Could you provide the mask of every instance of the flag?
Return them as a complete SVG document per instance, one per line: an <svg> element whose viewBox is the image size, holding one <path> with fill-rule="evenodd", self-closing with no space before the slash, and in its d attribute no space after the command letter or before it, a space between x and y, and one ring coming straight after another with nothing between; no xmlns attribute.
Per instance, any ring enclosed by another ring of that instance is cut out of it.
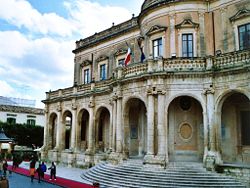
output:
<svg viewBox="0 0 250 188"><path fill-rule="evenodd" d="M131 61L131 49L128 47L127 53L125 59L124 63L126 67Z"/></svg>
<svg viewBox="0 0 250 188"><path fill-rule="evenodd" d="M141 64L143 62L145 58L145 53L144 55L143 49L144 48L140 47L141 55Z"/></svg>

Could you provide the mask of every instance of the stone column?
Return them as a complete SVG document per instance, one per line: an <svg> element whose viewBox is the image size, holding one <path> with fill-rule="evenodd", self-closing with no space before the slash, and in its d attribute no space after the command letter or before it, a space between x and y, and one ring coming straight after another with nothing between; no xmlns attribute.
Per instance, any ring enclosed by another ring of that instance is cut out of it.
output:
<svg viewBox="0 0 250 188"><path fill-rule="evenodd" d="M164 109L165 103L165 91L158 91L158 123L157 127L158 135L158 151L157 155L160 156L165 156L166 153L165 148L165 134L164 121L164 117L165 107Z"/></svg>
<svg viewBox="0 0 250 188"><path fill-rule="evenodd" d="M116 147L116 132L117 122L116 124L117 116L117 98L115 95L113 98L113 117L112 115L113 119L113 128L112 126L113 130L112 139L112 143L111 148L112 146L112 151L115 151Z"/></svg>
<svg viewBox="0 0 250 188"><path fill-rule="evenodd" d="M175 16L176 15L172 14L170 16L170 47L171 45L170 52L170 57L172 57L172 55L176 55L176 40L175 35L176 37L175 32ZM179 55L180 57L180 54Z"/></svg>
<svg viewBox="0 0 250 188"><path fill-rule="evenodd" d="M214 129L215 131L214 122L214 89L212 88L210 88L206 90L207 100L207 116L208 120L209 136L209 141L210 151L215 152L216 148L215 147L215 133Z"/></svg>
<svg viewBox="0 0 250 188"><path fill-rule="evenodd" d="M56 148L57 150L61 150L62 148L62 134L63 130L61 129L63 129L62 120L62 112L60 104L58 104L57 111L58 111L57 116L58 117L57 120L56 140Z"/></svg>
<svg viewBox="0 0 250 188"><path fill-rule="evenodd" d="M91 153L93 152L94 136L94 105L93 96L90 100L89 105L89 132L88 143L88 147L87 151Z"/></svg>
<svg viewBox="0 0 250 188"><path fill-rule="evenodd" d="M73 150L71 151L76 150L76 132L77 122L76 124L77 120L77 110L76 112L77 106L76 108L75 104L72 104L72 111L73 109L72 118L72 125L71 136L70 149Z"/></svg>
<svg viewBox="0 0 250 188"><path fill-rule="evenodd" d="M154 155L154 98L153 93L152 91L148 91L148 103L147 124L147 138L148 136L147 143L147 156L151 156Z"/></svg>
<svg viewBox="0 0 250 188"><path fill-rule="evenodd" d="M50 146L49 145L49 136L50 138L49 131L49 118L48 111L47 107L48 108L46 104L45 109L45 117L46 123L44 129L44 139L43 146L44 150L46 147L46 151Z"/></svg>
<svg viewBox="0 0 250 188"><path fill-rule="evenodd" d="M206 157L208 153L208 146L209 148L208 143L209 145L208 141L209 135L208 124L207 119L208 121L207 114L207 113L203 111L203 117L204 133L204 151L203 162L205 162Z"/></svg>
<svg viewBox="0 0 250 188"><path fill-rule="evenodd" d="M200 12L198 13L199 17L199 22L200 26L199 24L200 34L200 52L199 52L196 54L200 57L204 57L205 55L206 50L205 41L205 23L204 18L205 12Z"/></svg>
<svg viewBox="0 0 250 188"><path fill-rule="evenodd" d="M116 152L121 153L122 151L122 97L120 96L118 96L117 101L117 115L116 130Z"/></svg>

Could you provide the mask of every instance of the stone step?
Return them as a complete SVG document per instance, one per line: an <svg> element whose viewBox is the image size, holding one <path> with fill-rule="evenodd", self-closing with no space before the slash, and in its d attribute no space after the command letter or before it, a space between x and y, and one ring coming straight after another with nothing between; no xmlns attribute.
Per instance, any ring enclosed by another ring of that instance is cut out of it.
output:
<svg viewBox="0 0 250 188"><path fill-rule="evenodd" d="M118 178L113 176L111 178L107 178L102 176L101 177L97 175L93 174L89 175L88 174L84 174L83 178L89 180L91 179L93 183L94 182L99 182L101 185L101 187L134 187L132 188L141 187L187 187L230 187L234 188L233 187L245 188L246 187L239 184L225 183L219 183L221 184L215 183L209 183L209 182L205 184L196 184L189 181L187 182L172 182L164 183L154 182L150 181L149 183L139 180L135 181L126 180L125 178L121 179Z"/></svg>
<svg viewBox="0 0 250 188"><path fill-rule="evenodd" d="M94 170L100 174L108 176L112 173L119 177L129 178L133 179L134 178L139 178L143 179L144 178L148 179L149 178L153 179L166 181L166 177L171 178L171 180L175 179L176 180L191 180L196 179L199 181L216 181L216 182L220 181L235 182L235 180L224 176L210 176L212 175L204 176L206 175L200 176L198 174L195 176L188 175L190 176L184 176L180 174L179 175L163 174L146 174L142 172L132 173L120 173L116 171L113 171L102 168L99 167L101 166L99 166L92 170Z"/></svg>
<svg viewBox="0 0 250 188"><path fill-rule="evenodd" d="M139 163L141 160L130 160L117 166L106 163L99 164L82 174L82 178L90 182L99 182L101 185L101 187L126 187L124 188L131 187L136 188L143 187L147 188L152 187L152 188L165 187L230 187L245 187L235 180L227 176L225 176L216 173L208 172L203 168L201 164L194 163L182 164L170 164L167 169L145 169L143 165Z"/></svg>
<svg viewBox="0 0 250 188"><path fill-rule="evenodd" d="M221 176L220 174L215 174L208 172L207 174L203 173L179 173L179 172L177 173L169 171L163 172L154 172L154 173L147 171L135 171L137 170L131 171L127 171L123 169L110 168L104 165L99 165L95 167L96 169L94 170L97 170L101 172L103 171L109 173L116 173L116 175L126 176L128 174L133 174L133 176L138 176L138 177L142 176L147 177L145 176L156 177L161 177L161 176L165 177L167 176L172 178L177 177L177 178L179 177L198 178L205 178L203 177L209 178L207 177L214 178L218 178L227 180L231 178L229 178L225 176Z"/></svg>

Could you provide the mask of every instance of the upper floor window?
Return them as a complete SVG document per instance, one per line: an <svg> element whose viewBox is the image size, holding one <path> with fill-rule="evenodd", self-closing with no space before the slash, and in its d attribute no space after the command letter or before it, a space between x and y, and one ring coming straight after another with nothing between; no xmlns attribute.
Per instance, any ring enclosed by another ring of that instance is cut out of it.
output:
<svg viewBox="0 0 250 188"><path fill-rule="evenodd" d="M118 65L119 65L123 66L124 64L125 59L123 58L124 59L119 59L118 61Z"/></svg>
<svg viewBox="0 0 250 188"><path fill-rule="evenodd" d="M182 34L182 57L191 57L195 56L193 54L193 34L189 34L191 33L187 34Z"/></svg>
<svg viewBox="0 0 250 188"><path fill-rule="evenodd" d="M105 80L106 78L106 64L102 64L101 66L100 64L100 80Z"/></svg>
<svg viewBox="0 0 250 188"><path fill-rule="evenodd" d="M90 70L89 69L85 69L84 72L84 84L86 84L90 83Z"/></svg>
<svg viewBox="0 0 250 188"><path fill-rule="evenodd" d="M242 25L238 27L239 37L239 49L242 50L250 48L250 23L249 23Z"/></svg>
<svg viewBox="0 0 250 188"><path fill-rule="evenodd" d="M158 38L160 39L153 40L153 58L154 58L158 57L163 56L163 52L162 47L163 49L162 42L162 38Z"/></svg>
<svg viewBox="0 0 250 188"><path fill-rule="evenodd" d="M37 122L33 119L28 119L27 121L27 125L35 125L36 123Z"/></svg>
<svg viewBox="0 0 250 188"><path fill-rule="evenodd" d="M11 125L16 124L16 118L10 117L7 118L7 123L11 124L13 124Z"/></svg>

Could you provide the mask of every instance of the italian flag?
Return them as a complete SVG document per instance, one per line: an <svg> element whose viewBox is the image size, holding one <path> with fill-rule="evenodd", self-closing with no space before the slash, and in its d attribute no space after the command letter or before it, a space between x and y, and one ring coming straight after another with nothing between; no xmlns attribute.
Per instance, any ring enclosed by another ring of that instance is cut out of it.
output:
<svg viewBox="0 0 250 188"><path fill-rule="evenodd" d="M126 67L131 61L131 50L129 47L125 58L124 64L125 64Z"/></svg>

